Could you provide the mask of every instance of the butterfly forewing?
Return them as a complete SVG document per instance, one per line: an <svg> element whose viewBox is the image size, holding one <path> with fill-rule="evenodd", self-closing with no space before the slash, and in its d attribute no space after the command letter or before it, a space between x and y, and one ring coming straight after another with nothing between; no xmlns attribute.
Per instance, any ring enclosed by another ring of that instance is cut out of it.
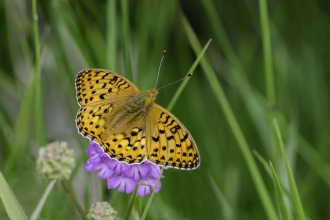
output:
<svg viewBox="0 0 330 220"><path fill-rule="evenodd" d="M77 99L80 106L101 105L105 103L114 102L122 100L126 96L135 92L139 91L137 87L127 79L113 72L107 70L97 69L81 70L76 78L76 85Z"/></svg>
<svg viewBox="0 0 330 220"><path fill-rule="evenodd" d="M91 139L99 143L101 143L103 135L105 131L105 120L101 118L105 114L106 114L110 113L113 109L113 105L111 104L106 104L108 105L85 107L80 108L76 117L76 121L77 127L79 131L82 135Z"/></svg>

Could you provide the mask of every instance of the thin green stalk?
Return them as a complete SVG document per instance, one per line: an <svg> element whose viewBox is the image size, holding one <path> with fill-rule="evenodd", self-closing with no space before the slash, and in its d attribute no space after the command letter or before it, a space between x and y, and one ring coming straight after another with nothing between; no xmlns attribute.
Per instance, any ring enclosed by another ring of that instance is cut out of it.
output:
<svg viewBox="0 0 330 220"><path fill-rule="evenodd" d="M273 70L272 56L271 45L268 14L267 5L267 0L259 0L260 12L260 17L262 33L264 62L265 76L266 81L267 97L269 102L271 106L274 106L276 101L275 92L275 86Z"/></svg>
<svg viewBox="0 0 330 220"><path fill-rule="evenodd" d="M130 220L131 219L131 215L134 207L134 202L137 196L137 193L138 185L137 183L131 197L128 208L127 209L127 213L126 211L125 218L123 219L127 220Z"/></svg>
<svg viewBox="0 0 330 220"><path fill-rule="evenodd" d="M70 197L75 206L83 219L85 220L89 220L88 219L86 215L78 201L71 190L68 186L64 180L61 181L63 187L66 192Z"/></svg>
<svg viewBox="0 0 330 220"><path fill-rule="evenodd" d="M44 133L43 122L42 101L41 81L40 66L39 44L38 22L37 5L37 4L36 0L33 0L32 3L33 28L33 30L34 38L33 36L34 50L34 69L35 91L35 110L36 130L37 138L39 146L41 146L45 144L46 143Z"/></svg>
<svg viewBox="0 0 330 220"><path fill-rule="evenodd" d="M242 152L255 185L256 189L264 207L266 213L269 219L278 219L278 217L267 190L252 154L237 121L223 90L218 80L214 71L210 65L208 61L206 56L201 59L201 66L206 76L213 91L217 98L218 103L223 110L226 117L234 135ZM187 33L190 42L196 54L199 54L202 49L196 36L185 17L183 17L183 23Z"/></svg>
<svg viewBox="0 0 330 220"><path fill-rule="evenodd" d="M293 195L295 207L296 207L299 218L299 219L304 220L306 219L302 205L298 191L295 181L293 173L286 154L283 141L278 124L276 119L275 118L273 119L274 127L275 127L279 143L280 150L284 161L288 178L291 190Z"/></svg>
<svg viewBox="0 0 330 220"><path fill-rule="evenodd" d="M171 111L178 99L181 94L186 86L189 80L189 78L185 80L184 80L180 85L170 102L168 106L167 105L167 110ZM212 40L213 39L209 39L209 40L204 47L201 52L197 57L195 61L191 67L190 68L188 72L188 74L193 72L199 63L201 59L205 53L206 50L209 46Z"/></svg>
<svg viewBox="0 0 330 220"><path fill-rule="evenodd" d="M158 178L153 191L152 192L150 197L148 201L145 209L142 215L141 220L144 220L145 219L149 209L152 201L155 194L155 191L160 181L160 179L162 176L164 169L166 163L171 149L172 149L173 146L170 143L170 146L165 157L164 166L162 166L161 172Z"/></svg>
<svg viewBox="0 0 330 220"><path fill-rule="evenodd" d="M253 154L254 154L264 167L267 173L271 176L272 176L271 170L269 169L269 165L265 159L254 149L252 149Z"/></svg>
<svg viewBox="0 0 330 220"><path fill-rule="evenodd" d="M287 210L285 206L285 203L283 194L280 183L278 179L275 171L273 166L271 162L268 163L271 165L269 165L271 172L272 170L272 175L275 189L279 206L281 215L281 219L284 220L289 220Z"/></svg>
<svg viewBox="0 0 330 220"><path fill-rule="evenodd" d="M30 220L36 220L39 216L45 203L47 198L56 182L56 180L52 180L48 185L44 193L37 206L33 212L30 218Z"/></svg>
<svg viewBox="0 0 330 220"><path fill-rule="evenodd" d="M272 177L271 168L270 170L269 165L266 161L257 151L253 149L253 153L262 164L264 167L267 173L270 177ZM291 199L292 197L291 192L287 189L284 187L282 190L284 191L285 195Z"/></svg>
<svg viewBox="0 0 330 220"><path fill-rule="evenodd" d="M132 81L133 81L132 72L131 62L130 55L130 34L129 21L128 2L127 0L123 0L119 2L121 2L122 16L123 27L124 51L124 58L125 74L126 78L127 78Z"/></svg>
<svg viewBox="0 0 330 220"><path fill-rule="evenodd" d="M117 20L117 9L116 11L117 5L117 0L108 0L107 3L107 52L106 50L107 56L107 68L112 70L117 71L117 53L118 55L117 48Z"/></svg>

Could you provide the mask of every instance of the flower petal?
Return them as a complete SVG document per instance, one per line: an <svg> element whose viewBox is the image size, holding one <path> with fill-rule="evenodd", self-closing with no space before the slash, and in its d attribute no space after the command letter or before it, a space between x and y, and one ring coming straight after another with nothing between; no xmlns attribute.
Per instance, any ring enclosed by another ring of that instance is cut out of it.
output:
<svg viewBox="0 0 330 220"><path fill-rule="evenodd" d="M157 179L150 177L147 178L143 179L139 182L138 194L141 196L145 196L150 194L152 189L155 188L156 184L157 183L157 188L156 186L155 193L158 193L160 190L162 185L160 181L158 183L157 182Z"/></svg>
<svg viewBox="0 0 330 220"><path fill-rule="evenodd" d="M104 163L102 167L97 176L100 178L107 179L111 177L113 174L115 172Z"/></svg>
<svg viewBox="0 0 330 220"><path fill-rule="evenodd" d="M124 162L115 161L117 162L117 163L115 167L114 169L113 167L113 169L116 174L121 174L125 172L131 168L132 167Z"/></svg>
<svg viewBox="0 0 330 220"><path fill-rule="evenodd" d="M88 161L84 167L83 167L85 171L90 172L94 171L93 167L93 163L88 163Z"/></svg>
<svg viewBox="0 0 330 220"><path fill-rule="evenodd" d="M150 187L142 184L140 184L137 191L138 195L143 196L141 197L149 195L151 193L150 191Z"/></svg>
<svg viewBox="0 0 330 220"><path fill-rule="evenodd" d="M108 179L108 188L110 189L118 187L118 191L121 192L125 192L125 190L127 194L131 193L134 189L136 184L136 180L135 182L132 178L127 177L124 175L120 175L118 176L113 176Z"/></svg>
<svg viewBox="0 0 330 220"><path fill-rule="evenodd" d="M95 154L103 153L103 151L99 145L93 142L90 142L90 144L86 151L86 153L90 156L94 155Z"/></svg>
<svg viewBox="0 0 330 220"><path fill-rule="evenodd" d="M137 184L136 181L135 181L132 179L127 177L126 179L125 177L126 181L126 185L125 183L126 187L126 193L128 194L134 191L135 185Z"/></svg>
<svg viewBox="0 0 330 220"><path fill-rule="evenodd" d="M161 170L160 166L158 166L152 163L148 162L148 164L150 168L150 173L149 175L157 179L161 174Z"/></svg>
<svg viewBox="0 0 330 220"><path fill-rule="evenodd" d="M145 196L150 195L152 189L155 188L157 181L157 179L150 177L143 179L139 182L138 194L141 196ZM159 181L156 188L155 193L158 193L162 187L162 183Z"/></svg>
<svg viewBox="0 0 330 220"><path fill-rule="evenodd" d="M121 176L113 176L109 178L108 181L108 187L109 189L113 189L117 187L118 187L118 186L121 182Z"/></svg>
<svg viewBox="0 0 330 220"><path fill-rule="evenodd" d="M132 178L136 181L138 181L142 178L147 177L150 171L150 167L148 165L144 164L133 164L135 165L131 165L129 170L125 172L125 175Z"/></svg>

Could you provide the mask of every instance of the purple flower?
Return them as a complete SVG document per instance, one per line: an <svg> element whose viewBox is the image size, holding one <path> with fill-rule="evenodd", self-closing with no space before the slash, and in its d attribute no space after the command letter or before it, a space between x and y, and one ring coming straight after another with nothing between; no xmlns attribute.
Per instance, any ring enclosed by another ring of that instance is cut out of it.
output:
<svg viewBox="0 0 330 220"><path fill-rule="evenodd" d="M125 192L125 190L127 194L132 193L134 189L136 184L136 181L131 178L130 178L125 175L119 175L117 176L113 176L108 179L108 188L110 189L117 188L118 186L118 191L121 192Z"/></svg>
<svg viewBox="0 0 330 220"><path fill-rule="evenodd" d="M134 179L136 181L138 181L142 178L144 178L148 176L150 172L151 169L149 165L145 164L141 164L137 165L132 165L129 170L126 171L125 174L127 176Z"/></svg>
<svg viewBox="0 0 330 220"><path fill-rule="evenodd" d="M141 180L137 191L140 196L146 196L150 194L152 189L156 188L155 191L157 194L160 191L161 187L161 183L160 181L157 183L157 179L152 177L149 177ZM157 188L156 185L156 183L157 184Z"/></svg>
<svg viewBox="0 0 330 220"><path fill-rule="evenodd" d="M137 183L138 185L138 194L141 196L148 196L154 188L156 193L158 193L162 186L160 180L158 183L156 188L157 179L161 174L161 170L159 166L154 164L147 161L140 164L136 164L128 165L127 163L118 161L115 159L111 159L102 149L97 143L91 142L87 150L86 151L89 157L84 168L88 172L99 170L98 177L103 179L107 179L108 183L108 188L113 189L118 187L118 191L121 192L131 193L134 189ZM161 178L165 178L162 175Z"/></svg>

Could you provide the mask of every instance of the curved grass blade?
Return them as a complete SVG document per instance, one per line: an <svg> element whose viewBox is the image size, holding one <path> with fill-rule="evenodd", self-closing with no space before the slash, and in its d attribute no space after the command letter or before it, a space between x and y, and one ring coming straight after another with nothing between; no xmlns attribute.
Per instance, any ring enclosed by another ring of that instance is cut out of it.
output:
<svg viewBox="0 0 330 220"><path fill-rule="evenodd" d="M145 219L150 207L152 201L155 194L155 189L157 188L158 184L160 181L160 179L162 176L164 169L165 166L162 166L161 172L158 178L153 191L152 192L150 197L148 201L145 209L142 215L141 220L144 220ZM170 150L172 149L172 145L170 145L170 146L167 153L165 157L164 165L166 164L169 154Z"/></svg>
<svg viewBox="0 0 330 220"><path fill-rule="evenodd" d="M22 208L16 198L5 179L1 172L0 173L0 197L4 205L6 211L9 217L9 219L28 219L25 214Z"/></svg>
<svg viewBox="0 0 330 220"><path fill-rule="evenodd" d="M133 81L132 72L131 60L130 55L130 32L129 19L128 4L129 4L127 0L123 0L119 2L121 2L122 16L123 27L124 47L124 59L125 71L125 75L129 80Z"/></svg>
<svg viewBox="0 0 330 220"><path fill-rule="evenodd" d="M292 192L294 200L293 201L297 210L298 215L300 220L306 220L306 219L302 205L298 191L293 174L287 157L286 154L283 141L279 128L276 118L273 119L274 126L276 130L277 136L279 141L279 145L283 160L284 160L286 170L288 178Z"/></svg>
<svg viewBox="0 0 330 220"><path fill-rule="evenodd" d="M170 102L168 106L167 107L168 110L171 111L175 104L189 80L189 78L185 80L180 84L180 85ZM188 72L188 73L192 73L196 68L196 67L199 63L201 59L205 53L206 50L209 46L212 40L213 39L209 39L209 40L204 47L197 57L195 61L191 67L190 68Z"/></svg>
<svg viewBox="0 0 330 220"><path fill-rule="evenodd" d="M286 209L285 206L284 198L280 183L278 179L275 171L273 166L271 162L268 163L270 164L269 166L272 173L273 180L275 189L278 202L280 210L280 212L282 220L288 220L288 214Z"/></svg>
<svg viewBox="0 0 330 220"><path fill-rule="evenodd" d="M221 86L217 78L213 69L205 56L201 61L201 66L205 74L216 97L218 98L217 101L220 106L225 114L231 129L237 141L241 151L244 157L257 191L266 213L269 219L278 219L275 209L260 173L255 161L250 150L247 142L245 138L234 114ZM199 54L201 50L201 47L197 38L186 18L183 15L182 20L192 47L195 53Z"/></svg>

